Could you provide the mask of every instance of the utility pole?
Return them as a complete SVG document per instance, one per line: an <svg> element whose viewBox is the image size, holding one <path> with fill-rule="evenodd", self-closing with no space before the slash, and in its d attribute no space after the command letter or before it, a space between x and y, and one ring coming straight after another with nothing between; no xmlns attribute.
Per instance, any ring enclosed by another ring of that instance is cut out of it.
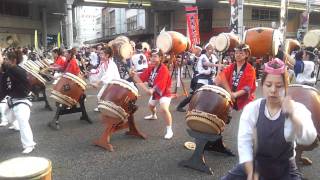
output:
<svg viewBox="0 0 320 180"><path fill-rule="evenodd" d="M308 32L309 26L309 18L310 12L311 4L310 0L306 0L306 5L307 19L306 32Z"/></svg>
<svg viewBox="0 0 320 180"><path fill-rule="evenodd" d="M243 4L244 0L238 0L238 31L241 42L243 39L244 28L243 19Z"/></svg>
<svg viewBox="0 0 320 180"><path fill-rule="evenodd" d="M281 41L282 43L283 45L286 38L287 19L288 9L289 1L287 0L281 0L281 4L280 17L280 25L279 29L283 36Z"/></svg>

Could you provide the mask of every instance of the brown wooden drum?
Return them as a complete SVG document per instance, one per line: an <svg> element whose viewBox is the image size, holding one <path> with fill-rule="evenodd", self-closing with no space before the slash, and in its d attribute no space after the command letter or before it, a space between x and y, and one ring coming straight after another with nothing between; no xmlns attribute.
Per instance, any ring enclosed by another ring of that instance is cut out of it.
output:
<svg viewBox="0 0 320 180"><path fill-rule="evenodd" d="M165 53L168 53L179 54L183 52L187 49L188 43L188 41L186 37L182 34L178 32L174 31L164 31L159 34L156 41L156 47L160 49Z"/></svg>
<svg viewBox="0 0 320 180"><path fill-rule="evenodd" d="M57 83L53 88L50 96L58 102L70 107L75 105L78 103L86 88L86 84L83 80L76 76L70 73L64 73Z"/></svg>
<svg viewBox="0 0 320 180"><path fill-rule="evenodd" d="M16 158L10 159L0 163L0 179L3 180L51 180L52 178L52 168L51 161L45 158L37 157L18 157Z"/></svg>
<svg viewBox="0 0 320 180"><path fill-rule="evenodd" d="M304 46L307 47L320 48L320 29L316 29L318 30L311 30L306 33L303 40Z"/></svg>
<svg viewBox="0 0 320 180"><path fill-rule="evenodd" d="M115 79L108 83L108 84L102 95L98 104L99 111L105 116L117 119L119 119L119 123L123 122L127 119L129 115L133 113L132 110L133 110L132 105L134 105L137 99L138 95L138 89L131 83L125 80L119 79Z"/></svg>
<svg viewBox="0 0 320 180"><path fill-rule="evenodd" d="M225 52L231 50L233 50L240 42L239 37L234 34L230 33L221 33L213 39L210 41L213 41L215 49L220 52Z"/></svg>
<svg viewBox="0 0 320 180"><path fill-rule="evenodd" d="M297 84L290 84L288 90L288 95L290 95L292 99L303 104L308 108L312 115L312 119L315 127L316 127L318 135L319 137L320 133L320 94L318 90L310 86Z"/></svg>
<svg viewBox="0 0 320 180"><path fill-rule="evenodd" d="M281 33L277 30L270 28L263 27L259 27L257 28L253 28L246 31L244 37L244 42L250 46L251 52L251 56L258 57L267 56L265 55L270 55L274 56L277 55L280 43L281 43Z"/></svg>
<svg viewBox="0 0 320 180"><path fill-rule="evenodd" d="M35 86L44 87L47 81L36 71L34 69L30 69L32 68L32 66L28 66L28 60L27 62L19 66L22 67L27 73L27 77L29 84L31 87L31 88Z"/></svg>
<svg viewBox="0 0 320 180"><path fill-rule="evenodd" d="M229 93L225 90L217 86L211 85L204 85L196 91L191 100L188 111L186 117L186 121L188 126L193 130L205 133L217 134L221 134L224 130L225 125L230 122L230 118L229 113L231 106L231 97Z"/></svg>

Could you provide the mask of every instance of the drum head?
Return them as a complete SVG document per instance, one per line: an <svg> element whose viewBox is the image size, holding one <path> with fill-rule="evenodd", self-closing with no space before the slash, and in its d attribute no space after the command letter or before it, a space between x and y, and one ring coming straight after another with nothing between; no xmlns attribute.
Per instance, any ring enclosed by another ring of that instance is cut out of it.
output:
<svg viewBox="0 0 320 180"><path fill-rule="evenodd" d="M165 53L168 53L172 48L172 38L170 34L166 32L163 32L159 34L156 41L156 47L162 50L164 54Z"/></svg>
<svg viewBox="0 0 320 180"><path fill-rule="evenodd" d="M119 37L115 38L115 42L116 41L120 40L121 42L121 40L125 42L130 43L130 39L128 37L124 36L117 36Z"/></svg>
<svg viewBox="0 0 320 180"><path fill-rule="evenodd" d="M215 49L215 45L216 37L218 36L214 36L210 38L209 42Z"/></svg>
<svg viewBox="0 0 320 180"><path fill-rule="evenodd" d="M146 42L142 42L142 45L141 43L143 50L145 47L148 51L152 50L150 48L150 45Z"/></svg>
<svg viewBox="0 0 320 180"><path fill-rule="evenodd" d="M217 51L221 52L225 52L227 49L228 51L228 49L230 45L230 41L228 37L228 36L223 33L221 34L220 34L215 38L214 45Z"/></svg>
<svg viewBox="0 0 320 180"><path fill-rule="evenodd" d="M120 54L123 59L127 59L131 58L131 57L133 54L133 48L131 44L129 43L125 43L121 45L119 50Z"/></svg>
<svg viewBox="0 0 320 180"><path fill-rule="evenodd" d="M1 163L0 164L0 179L6 178L19 179L31 179L40 175L50 170L51 168L51 162L47 159L39 157L20 157L16 158L10 159Z"/></svg>
<svg viewBox="0 0 320 180"><path fill-rule="evenodd" d="M320 30L313 30L308 32L307 32L305 36L304 37L303 42L306 47L311 47L318 48L316 47L320 46L319 44L320 42Z"/></svg>
<svg viewBox="0 0 320 180"><path fill-rule="evenodd" d="M202 120L196 119L198 120L192 119L190 120L188 120L187 123L188 127L189 127L193 130L200 132L214 134L220 134L221 132L221 131L218 126L214 123L210 123L209 121Z"/></svg>
<svg viewBox="0 0 320 180"><path fill-rule="evenodd" d="M281 34L279 30L274 30L273 35L272 51L272 55L274 56L278 54L279 47L281 44L281 38L282 40Z"/></svg>

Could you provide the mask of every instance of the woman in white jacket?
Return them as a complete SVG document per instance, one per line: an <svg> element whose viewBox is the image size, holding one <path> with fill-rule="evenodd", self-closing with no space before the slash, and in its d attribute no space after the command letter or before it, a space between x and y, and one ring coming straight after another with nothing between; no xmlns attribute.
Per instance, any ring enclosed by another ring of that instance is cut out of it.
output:
<svg viewBox="0 0 320 180"><path fill-rule="evenodd" d="M90 82L93 87L98 88L102 83L103 85L99 92L98 91L97 97L98 101L99 101L105 89L110 81L114 79L119 79L120 75L117 66L113 60L112 55L113 57L113 53L111 48L110 47L106 47L101 50L101 51L99 55L101 60L100 64L97 69L93 69L89 74L89 78ZM98 107L93 110L98 111Z"/></svg>

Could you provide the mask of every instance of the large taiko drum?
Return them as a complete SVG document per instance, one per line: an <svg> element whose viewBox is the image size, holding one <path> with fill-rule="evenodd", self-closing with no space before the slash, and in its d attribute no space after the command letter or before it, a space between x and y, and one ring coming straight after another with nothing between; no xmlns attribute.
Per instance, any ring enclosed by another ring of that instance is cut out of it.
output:
<svg viewBox="0 0 320 180"><path fill-rule="evenodd" d="M315 127L316 127L318 135L320 135L320 92L316 89L310 86L297 84L290 84L288 90L288 95L290 95L292 99L305 105L311 113L312 115L312 119Z"/></svg>
<svg viewBox="0 0 320 180"><path fill-rule="evenodd" d="M156 47L160 49L165 53L168 53L179 54L187 50L188 42L187 38L182 34L178 32L174 31L164 31L159 34L156 41Z"/></svg>
<svg viewBox="0 0 320 180"><path fill-rule="evenodd" d="M70 107L75 105L78 103L86 88L86 83L80 78L70 73L66 73L62 75L62 76L58 81L56 85L53 88L50 96L58 102L65 105Z"/></svg>
<svg viewBox="0 0 320 180"><path fill-rule="evenodd" d="M311 30L306 33L304 37L303 42L304 46L307 47L320 48L320 29L316 29L318 30Z"/></svg>
<svg viewBox="0 0 320 180"><path fill-rule="evenodd" d="M269 55L273 56L277 55L281 41L281 35L280 31L271 28L259 27L260 28L256 28L248 29L245 33L244 38L244 42L250 46L251 52L251 56L258 57Z"/></svg>
<svg viewBox="0 0 320 180"><path fill-rule="evenodd" d="M217 86L211 85L204 85L196 91L191 100L188 111L186 117L186 122L189 128L193 130L205 133L216 134L220 134L224 131L225 125L229 123L230 119L229 115L231 106L231 97L229 93L225 90Z"/></svg>
<svg viewBox="0 0 320 180"><path fill-rule="evenodd" d="M52 168L51 161L45 158L37 157L18 157L16 158L10 159L0 163L0 179L3 180L51 180L52 178Z"/></svg>
<svg viewBox="0 0 320 180"><path fill-rule="evenodd" d="M213 39L210 41L214 41L214 45L216 50L220 52L227 52L225 51L233 50L240 42L240 41L239 37L234 34L230 33L221 33Z"/></svg>
<svg viewBox="0 0 320 180"><path fill-rule="evenodd" d="M119 121L119 123L124 122L132 112L133 108L132 108L136 101L138 96L138 89L131 83L125 80L119 79L115 79L108 83L108 84L102 95L98 104L99 111L105 116L120 120Z"/></svg>
<svg viewBox="0 0 320 180"><path fill-rule="evenodd" d="M22 68L27 72L27 77L29 84L31 88L35 86L44 87L47 81L35 70L31 68L33 68L33 66L29 66L28 63L29 65L28 60L27 62L19 66Z"/></svg>

